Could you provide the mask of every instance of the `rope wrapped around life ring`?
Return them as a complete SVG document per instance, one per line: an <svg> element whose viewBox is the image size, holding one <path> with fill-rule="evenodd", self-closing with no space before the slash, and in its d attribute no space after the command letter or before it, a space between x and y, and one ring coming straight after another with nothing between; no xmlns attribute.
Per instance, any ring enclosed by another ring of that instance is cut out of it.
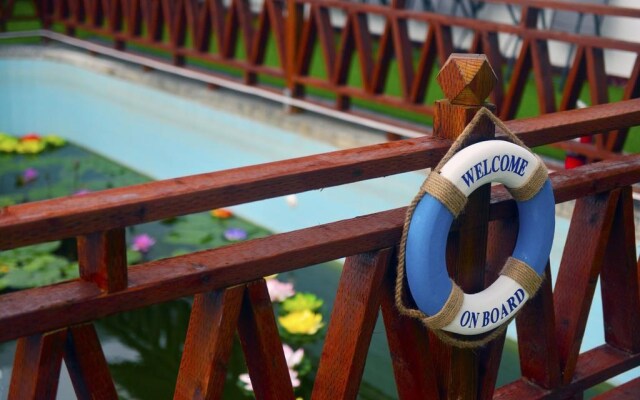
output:
<svg viewBox="0 0 640 400"><path fill-rule="evenodd" d="M426 181L408 209L400 248L396 289L396 304L402 313L419 319L443 340L457 347L477 347L485 344L500 334L528 299L535 295L541 283L552 245L555 221L555 203L545 164L527 148L505 125L486 108L482 108L476 115ZM519 229L517 242L512 256L507 260L498 279L485 290L474 294L465 294L448 275L445 258L447 236L452 222L463 209L469 194L482 185L497 181L505 185L517 202L519 214ZM460 150L463 141L470 133L483 115L492 119L511 141L495 140L480 142ZM459 339L444 332L467 336L484 335L477 339L471 340ZM419 309L409 308L406 298L409 293Z"/></svg>

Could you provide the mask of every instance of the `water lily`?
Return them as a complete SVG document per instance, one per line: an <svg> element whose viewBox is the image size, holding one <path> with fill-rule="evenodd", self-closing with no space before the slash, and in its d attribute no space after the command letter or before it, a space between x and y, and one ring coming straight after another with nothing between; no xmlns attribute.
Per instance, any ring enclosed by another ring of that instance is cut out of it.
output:
<svg viewBox="0 0 640 400"><path fill-rule="evenodd" d="M283 344L283 350L288 369L290 380L291 378L292 387L296 388L300 386L301 383L298 376L298 372L293 369L295 367L300 364L304 356L304 350L301 348L294 351L291 347L286 344ZM250 391L254 391L250 377L248 373L244 373L239 375L239 379L244 385L244 389Z"/></svg>
<svg viewBox="0 0 640 400"><path fill-rule="evenodd" d="M39 175L38 171L34 168L28 168L23 171L23 172L21 176L21 180L23 184L26 184L36 180L37 179Z"/></svg>
<svg viewBox="0 0 640 400"><path fill-rule="evenodd" d="M21 137L20 140L25 142L28 141L40 141L41 139L40 135L36 134L38 133L31 132L31 133L26 134Z"/></svg>
<svg viewBox="0 0 640 400"><path fill-rule="evenodd" d="M291 369L299 365L302 360L304 356L304 349L300 348L294 351L289 345L283 343L283 350L287 366Z"/></svg>
<svg viewBox="0 0 640 400"><path fill-rule="evenodd" d="M315 335L324 325L322 322L322 315L318 313L315 313L309 310L292 312L284 316L278 317L278 320L283 328L288 332L292 334Z"/></svg>
<svg viewBox="0 0 640 400"><path fill-rule="evenodd" d="M293 208L297 207L298 203L298 199L297 195L293 194L285 196L285 200L286 202L289 207Z"/></svg>
<svg viewBox="0 0 640 400"><path fill-rule="evenodd" d="M274 302L281 302L286 299L294 295L295 291L292 283L288 283L275 279L267 279L266 282L271 301Z"/></svg>
<svg viewBox="0 0 640 400"><path fill-rule="evenodd" d="M244 373L239 375L239 379L244 385L244 389L249 391L253 391L253 387L252 384L250 377L248 373Z"/></svg>
<svg viewBox="0 0 640 400"><path fill-rule="evenodd" d="M26 140L20 140L16 146L15 151L20 154L36 154L42 152L46 147L46 143L38 139L39 140L31 139Z"/></svg>
<svg viewBox="0 0 640 400"><path fill-rule="evenodd" d="M295 312L307 310L312 311L317 311L323 304L323 300L311 293L298 293L294 296L287 299L282 303L282 307L284 311L289 312Z"/></svg>
<svg viewBox="0 0 640 400"><path fill-rule="evenodd" d="M66 143L65 139L59 136L55 135L47 135L42 138L43 141L48 145L55 147L60 147L66 144Z"/></svg>
<svg viewBox="0 0 640 400"><path fill-rule="evenodd" d="M215 209L210 212L211 216L218 219L227 219L233 216L233 212L228 209L222 208L217 208L219 209Z"/></svg>
<svg viewBox="0 0 640 400"><path fill-rule="evenodd" d="M15 152L18 144L18 140L16 138L5 133L0 133L0 152L9 153Z"/></svg>
<svg viewBox="0 0 640 400"><path fill-rule="evenodd" d="M246 231L244 229L238 228L230 228L226 230L225 230L223 235L226 240L231 241L240 241L246 239L248 235Z"/></svg>
<svg viewBox="0 0 640 400"><path fill-rule="evenodd" d="M154 238L149 235L145 233L137 235L133 238L132 250L141 252L142 253L146 253L154 246L156 242Z"/></svg>

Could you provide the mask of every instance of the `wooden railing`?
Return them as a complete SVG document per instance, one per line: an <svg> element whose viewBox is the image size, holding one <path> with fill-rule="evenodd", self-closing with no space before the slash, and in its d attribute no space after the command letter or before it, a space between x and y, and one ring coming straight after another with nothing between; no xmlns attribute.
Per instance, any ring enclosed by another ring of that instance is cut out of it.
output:
<svg viewBox="0 0 640 400"><path fill-rule="evenodd" d="M499 78L492 99L504 120L516 118L526 84L533 73L540 114L575 108L580 92L585 84L589 88L591 105L609 103L605 51L616 50L638 55L640 43L603 37L577 34L540 28L543 10L571 12L610 18L624 17L639 20L639 9L551 0L491 0L485 2L515 6L520 9L520 21L516 25L432 13L407 10L407 0L393 0L386 6L331 0L265 0L254 10L248 0L221 1L169 0L32 0L43 27L61 29L69 35L97 34L113 41L115 48L131 51L154 49L170 56L174 64L203 66L198 61L211 63L222 68L211 72L220 75L237 74L245 84L278 91L278 85L285 85L289 95L360 116L362 107L374 107L375 113L366 113L368 118L388 119L399 114L385 115L384 107L433 116L433 106L426 96L433 86L432 73L454 50L487 54ZM581 153L588 152L600 159L621 151L628 130L623 130L595 136L596 149L586 149L579 144L563 144L564 149ZM571 46L575 51L562 87L553 78L557 75L550 62L549 45L551 41ZM640 92L640 61L637 56L632 71L624 86L623 100L637 97ZM522 42L515 59L508 58L501 49L500 36L512 35ZM0 29L11 18L16 0L4 0L0 9ZM467 49L456 48L453 37L456 31L470 32L472 39ZM426 32L425 38L410 37L410 24L419 24ZM399 74L399 91L386 88L392 74ZM324 66L325 74L312 71L312 65ZM358 84L350 80L352 70L359 76ZM317 100L326 95L330 97L331 102ZM353 99L359 99L358 107L354 107ZM356 71L353 64L357 61L360 68ZM379 30L371 27L376 23L380 25ZM559 104L555 97L561 92Z"/></svg>
<svg viewBox="0 0 640 400"><path fill-rule="evenodd" d="M131 225L227 206L432 167L438 162L478 106L466 106L444 101L437 104L435 136L431 136L92 193L86 195L11 206L0 209L0 250L76 236L81 278L58 284L0 295L0 341L18 339L9 395L11 399L53 399L63 358L79 398L116 398L116 392L93 323L98 318L190 295L195 296L174 398L217 398L221 396L232 339L238 332L257 399L290 399L294 397L266 285L262 277L346 257L314 385L313 399L345 399L356 398L377 313L381 308L400 399L467 399L580 398L582 391L640 364L640 294L630 185L640 181L640 156L625 156L550 175L557 203L577 200L554 291L548 266L542 289L516 319L522 378L505 386L495 389L504 335L482 348L471 350L451 348L432 336L419 321L399 315L394 305L395 251L400 239L406 208L396 209L181 256L156 260L127 269L124 230ZM482 289L494 280L513 247L517 229L516 205L503 187L486 187L473 195L464 215L456 221L449 238L449 268L451 274L466 291ZM530 147L640 125L640 99L509 122L508 126ZM605 344L580 354L580 347L598 276L601 282L604 313ZM640 378L607 393L609 398L640 386ZM475 136L493 136L493 125L482 122Z"/></svg>

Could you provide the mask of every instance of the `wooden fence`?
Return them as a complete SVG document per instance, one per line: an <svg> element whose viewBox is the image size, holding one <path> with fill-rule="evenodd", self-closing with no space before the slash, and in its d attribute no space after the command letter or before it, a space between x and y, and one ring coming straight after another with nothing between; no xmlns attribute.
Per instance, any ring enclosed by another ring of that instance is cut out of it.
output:
<svg viewBox="0 0 640 400"><path fill-rule="evenodd" d="M54 399L63 358L79 398L116 398L116 392L93 323L98 318L186 296L195 296L174 398L220 398L233 336L239 335L255 393L258 399L294 399L293 393L264 276L346 257L313 389L313 399L356 399L375 322L381 309L400 399L504 399L581 398L582 391L640 364L640 292L634 233L633 204L630 186L640 180L640 156L624 156L551 175L556 202L577 201L554 291L548 265L542 291L529 302L516 320L522 378L495 389L505 335L480 349L464 350L449 347L430 334L419 321L400 316L393 303L396 257L406 209L396 209L200 252L144 263L128 270L126 259L125 228L146 222L300 192L356 182L435 166L478 107L441 102L437 104L435 135L242 168L156 182L76 196L6 207L0 210L0 250L76 236L81 278L63 283L0 295L0 341L18 339L9 395L11 399ZM448 263L451 274L466 291L478 291L492 282L512 250L517 230L517 212L514 202L502 186L486 187L473 194L464 215L458 219L449 236ZM508 126L530 147L640 125L640 99L508 122ZM603 295L605 343L582 354L579 350L598 277ZM633 398L640 388L640 377L600 398ZM478 125L474 138L494 136L494 126L486 121Z"/></svg>
<svg viewBox="0 0 640 400"><path fill-rule="evenodd" d="M433 84L432 73L454 50L487 54L498 76L499 83L491 96L503 120L515 119L528 79L534 78L540 114L575 108L580 92L585 85L589 88L591 105L609 103L605 51L616 50L638 54L640 43L539 28L544 9L603 17L640 19L640 10L628 8L550 0L489 0L484 2L517 6L521 11L518 25L407 10L408 0L392 0L388 6L333 0L264 0L256 10L249 0L157 0L32 0L43 27L61 29L69 35L95 34L112 41L116 48L129 51L152 48L169 55L176 65L197 65L200 60L222 67L214 74L235 73L246 84L278 91L277 85L284 85L289 95L361 116L362 108L375 107L376 113L364 113L368 118L390 120L383 108L415 112L419 115L433 115L433 105L426 98ZM593 137L596 148L578 143L562 143L562 149L586 155L592 159L607 159L622 151L627 129ZM554 77L554 69L550 63L549 46L553 41L573 46L575 52L562 88ZM631 75L624 85L623 100L639 97L640 89L640 59L636 58ZM506 35L514 35L522 42L516 59L506 59L499 40ZM0 29L11 19L16 0L0 0ZM472 39L468 49L454 48L454 33L461 30L472 33ZM411 24L421 25L426 31L424 38L409 38ZM390 74L399 74L399 92L387 88L385 83L396 78ZM373 19L382 25L380 33L371 29ZM325 74L312 71L312 65L321 65ZM359 77L357 84L349 78L353 70ZM509 79L504 75L508 64L511 69ZM359 107L353 105L354 98L360 100Z"/></svg>

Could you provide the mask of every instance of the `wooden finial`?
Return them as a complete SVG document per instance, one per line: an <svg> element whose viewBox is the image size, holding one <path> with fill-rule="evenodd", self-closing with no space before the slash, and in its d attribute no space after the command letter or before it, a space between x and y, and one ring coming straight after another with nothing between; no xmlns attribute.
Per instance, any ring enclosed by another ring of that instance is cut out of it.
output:
<svg viewBox="0 0 640 400"><path fill-rule="evenodd" d="M497 82L497 78L485 55L477 54L465 54L453 53L441 69L436 79L440 85L445 95L452 104L476 106L482 105L494 87Z"/></svg>

